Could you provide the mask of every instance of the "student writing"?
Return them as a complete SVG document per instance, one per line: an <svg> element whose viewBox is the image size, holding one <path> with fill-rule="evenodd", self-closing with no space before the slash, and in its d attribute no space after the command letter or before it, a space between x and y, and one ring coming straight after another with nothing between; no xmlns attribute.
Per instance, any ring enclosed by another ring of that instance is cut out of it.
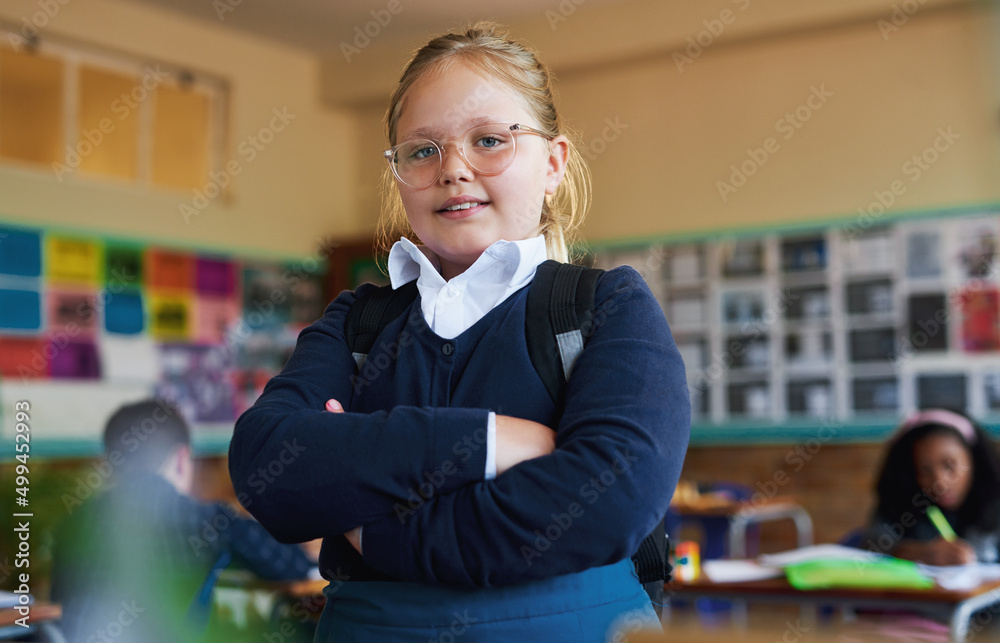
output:
<svg viewBox="0 0 1000 643"><path fill-rule="evenodd" d="M868 548L900 557L936 565L951 565L975 562L997 562L1000 542L1000 459L990 437L964 414L944 409L926 409L915 413L905 419L888 445L877 483L878 504L865 540ZM927 509L935 505L958 537L945 537L927 514Z"/></svg>

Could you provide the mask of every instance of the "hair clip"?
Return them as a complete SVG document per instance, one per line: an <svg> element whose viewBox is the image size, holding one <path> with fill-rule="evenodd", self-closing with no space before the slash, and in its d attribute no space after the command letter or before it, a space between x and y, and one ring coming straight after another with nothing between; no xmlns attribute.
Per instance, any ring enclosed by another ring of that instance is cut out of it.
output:
<svg viewBox="0 0 1000 643"><path fill-rule="evenodd" d="M976 432L972 423L968 418L948 410L942 409L929 409L916 411L907 416L896 431L894 440L901 438L904 434L917 427L930 424L942 425L953 429L959 433L969 445L975 444L977 440Z"/></svg>

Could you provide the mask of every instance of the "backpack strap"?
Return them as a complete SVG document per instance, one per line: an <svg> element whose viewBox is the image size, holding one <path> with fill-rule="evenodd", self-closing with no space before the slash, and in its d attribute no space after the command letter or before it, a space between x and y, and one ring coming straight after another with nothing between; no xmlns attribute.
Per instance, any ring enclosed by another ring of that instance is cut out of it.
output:
<svg viewBox="0 0 1000 643"><path fill-rule="evenodd" d="M596 285L602 270L547 260L538 266L528 294L526 317L526 338L531 361L553 400L559 400L564 385L568 380L576 360L582 351L585 343L584 330L589 331L592 323Z"/></svg>
<svg viewBox="0 0 1000 643"><path fill-rule="evenodd" d="M377 337L389 323L399 317L416 298L417 293L416 280L412 280L395 290L389 285L374 288L364 295L358 297L348 313L346 324L346 338L359 372Z"/></svg>
<svg viewBox="0 0 1000 643"><path fill-rule="evenodd" d="M562 391L592 329L597 281L604 271L548 260L538 266L528 294L526 317L526 334L529 356L553 400L559 402ZM641 543L639 549L632 558L640 583L656 585L669 580L668 545L663 520Z"/></svg>

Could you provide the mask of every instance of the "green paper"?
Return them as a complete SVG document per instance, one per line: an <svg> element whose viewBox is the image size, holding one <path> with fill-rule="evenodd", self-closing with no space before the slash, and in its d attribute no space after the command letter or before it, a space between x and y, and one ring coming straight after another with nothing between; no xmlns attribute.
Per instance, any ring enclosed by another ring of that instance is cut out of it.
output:
<svg viewBox="0 0 1000 643"><path fill-rule="evenodd" d="M910 561L889 557L879 557L869 561L834 559L820 559L787 566L785 570L789 583L797 589L802 590L829 588L891 588L928 589L934 587L934 580L920 572L916 564Z"/></svg>

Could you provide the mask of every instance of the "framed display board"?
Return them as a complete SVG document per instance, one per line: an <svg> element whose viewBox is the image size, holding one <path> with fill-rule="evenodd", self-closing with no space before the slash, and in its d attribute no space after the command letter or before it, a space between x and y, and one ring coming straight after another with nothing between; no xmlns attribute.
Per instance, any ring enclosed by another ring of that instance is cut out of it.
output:
<svg viewBox="0 0 1000 643"><path fill-rule="evenodd" d="M846 439L882 439L904 413L919 407L940 406L962 409L986 423L1000 418L1000 266L997 262L1000 214L991 210L961 215L921 216L788 231L775 231L669 242L594 246L595 266L606 268L627 263L639 270L660 302L686 365L696 437L793 440L816 432L818 426Z"/></svg>

